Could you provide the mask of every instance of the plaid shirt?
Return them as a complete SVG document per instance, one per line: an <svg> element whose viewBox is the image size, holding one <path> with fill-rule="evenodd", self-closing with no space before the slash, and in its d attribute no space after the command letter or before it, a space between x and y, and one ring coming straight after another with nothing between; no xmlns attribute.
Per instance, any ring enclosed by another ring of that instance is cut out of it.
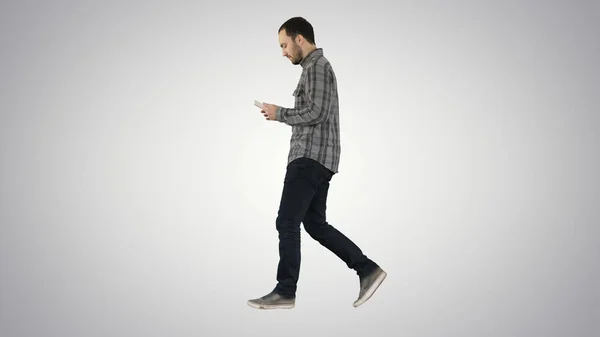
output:
<svg viewBox="0 0 600 337"><path fill-rule="evenodd" d="M303 59L301 63L303 70L297 87L293 93L295 97L295 104L294 108L279 107L276 112L276 120L291 126L292 130L288 160L288 164L295 159L302 157L306 157L316 160L335 174L338 170L341 148L340 144L339 111L337 87L337 81L331 65L324 55L322 48L317 48Z"/></svg>

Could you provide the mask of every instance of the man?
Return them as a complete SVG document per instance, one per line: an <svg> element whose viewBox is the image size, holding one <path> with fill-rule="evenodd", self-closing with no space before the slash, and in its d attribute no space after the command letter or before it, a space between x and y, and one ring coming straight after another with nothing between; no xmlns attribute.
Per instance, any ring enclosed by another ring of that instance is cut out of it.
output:
<svg viewBox="0 0 600 337"><path fill-rule="evenodd" d="M291 145L288 158L288 163L276 225L279 237L279 254L280 258L277 271L277 285L268 295L247 301L249 306L259 309L290 309L294 307L300 267L300 222L310 236L335 254L358 274L360 286L359 295L353 305L357 307L369 299L387 275L378 265L362 253L360 248L326 221L326 203L329 183L333 175L337 173L340 156L340 140L337 83L333 68L323 54L323 49L316 47L312 25L302 17L294 17L285 22L278 31L279 43L284 55L295 65L299 64L304 68L295 92L295 108L286 108L271 104L264 103L261 111L267 120L284 123L292 127Z"/></svg>

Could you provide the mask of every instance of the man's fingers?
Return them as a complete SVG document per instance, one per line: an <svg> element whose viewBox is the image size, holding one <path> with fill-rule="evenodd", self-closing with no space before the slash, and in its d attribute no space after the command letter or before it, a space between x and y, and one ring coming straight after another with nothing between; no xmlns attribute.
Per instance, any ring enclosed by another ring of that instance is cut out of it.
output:
<svg viewBox="0 0 600 337"><path fill-rule="evenodd" d="M275 120L275 118L271 119L268 111L267 111L270 107L271 106L267 103L263 103L262 108L260 111L262 113L266 120Z"/></svg>

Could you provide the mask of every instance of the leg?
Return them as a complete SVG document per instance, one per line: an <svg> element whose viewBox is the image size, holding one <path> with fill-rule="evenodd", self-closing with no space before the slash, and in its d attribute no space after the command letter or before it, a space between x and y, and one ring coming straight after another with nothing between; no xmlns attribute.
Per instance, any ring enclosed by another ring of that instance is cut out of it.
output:
<svg viewBox="0 0 600 337"><path fill-rule="evenodd" d="M377 268L377 264L367 257L356 244L326 221L326 206L328 191L332 174L325 167L321 167L324 177L321 181L304 217L303 222L306 232L313 238L345 262L348 267L355 270L359 276L367 276Z"/></svg>
<svg viewBox="0 0 600 337"><path fill-rule="evenodd" d="M377 264L365 256L356 244L332 226L326 220L326 205L329 183L333 174L332 172L321 166L322 171L325 178L321 180L314 197L307 211L303 220L305 228L309 235L335 254L346 263L349 268L356 270L359 277L360 286L358 298L354 301L353 306L357 307L363 304L370 299L386 277L387 273L380 268Z"/></svg>
<svg viewBox="0 0 600 337"><path fill-rule="evenodd" d="M319 176L312 161L306 158L300 158L293 161L288 165L280 204L276 223L279 239L279 254L280 258L277 271L277 279L278 283L273 291L278 294L285 297L295 297L300 268L301 257L300 248L300 224L316 192L316 188L319 182Z"/></svg>

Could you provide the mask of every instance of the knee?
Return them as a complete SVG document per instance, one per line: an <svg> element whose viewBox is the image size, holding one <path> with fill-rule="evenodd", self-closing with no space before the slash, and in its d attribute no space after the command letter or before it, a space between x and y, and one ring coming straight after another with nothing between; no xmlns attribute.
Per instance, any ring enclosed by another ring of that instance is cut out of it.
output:
<svg viewBox="0 0 600 337"><path fill-rule="evenodd" d="M317 219L309 217L305 217L303 221L304 227L306 231L309 235L314 237L319 231L321 229L326 225L326 223Z"/></svg>
<svg viewBox="0 0 600 337"><path fill-rule="evenodd" d="M304 218L302 223L303 223L304 228L307 233L313 235L311 234L314 230L314 223L309 219Z"/></svg>
<svg viewBox="0 0 600 337"><path fill-rule="evenodd" d="M300 223L291 219L279 216L278 216L276 220L276 228L280 233L284 233L295 234L300 232Z"/></svg>

